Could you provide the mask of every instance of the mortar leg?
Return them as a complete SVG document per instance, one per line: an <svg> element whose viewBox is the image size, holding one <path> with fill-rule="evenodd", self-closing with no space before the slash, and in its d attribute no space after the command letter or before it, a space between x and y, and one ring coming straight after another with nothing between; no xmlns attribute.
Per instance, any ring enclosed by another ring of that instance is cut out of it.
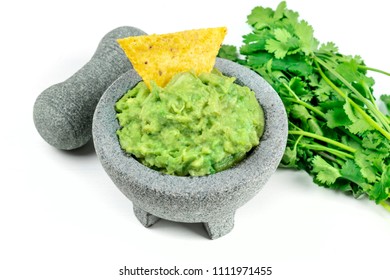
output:
<svg viewBox="0 0 390 280"><path fill-rule="evenodd" d="M137 218L141 223L143 225L146 227L150 227L151 226L160 220L161 219L157 217L135 206L133 206L133 210L135 215Z"/></svg>
<svg viewBox="0 0 390 280"><path fill-rule="evenodd" d="M234 225L234 214L236 213L232 213L225 216L217 217L211 221L206 222L205 221L204 226L208 234L211 239L216 239L225 235L231 231L233 229Z"/></svg>

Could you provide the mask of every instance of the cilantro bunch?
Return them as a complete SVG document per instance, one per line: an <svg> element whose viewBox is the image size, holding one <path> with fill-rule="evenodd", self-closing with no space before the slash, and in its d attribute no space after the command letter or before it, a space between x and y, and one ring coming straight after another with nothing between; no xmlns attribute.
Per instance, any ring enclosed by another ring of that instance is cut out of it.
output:
<svg viewBox="0 0 390 280"><path fill-rule="evenodd" d="M335 190L351 193L356 197L366 196L370 199L390 210L389 200L390 190L390 118L379 110L373 94L374 80L367 76L367 71L375 71L390 76L390 74L374 68L367 67L361 57L340 54L334 43L320 44L313 34L313 28L305 21L299 19L299 14L286 8L286 2L281 2L276 9L260 7L254 8L247 18L247 23L252 26L252 33L243 36L243 43L238 52L234 46L223 45L218 56L235 61L250 68L258 73L270 83L280 96L285 106L289 122L289 130L287 146L281 163L282 167L301 169L311 174L318 185ZM390 96L383 95L381 98L390 109Z"/></svg>

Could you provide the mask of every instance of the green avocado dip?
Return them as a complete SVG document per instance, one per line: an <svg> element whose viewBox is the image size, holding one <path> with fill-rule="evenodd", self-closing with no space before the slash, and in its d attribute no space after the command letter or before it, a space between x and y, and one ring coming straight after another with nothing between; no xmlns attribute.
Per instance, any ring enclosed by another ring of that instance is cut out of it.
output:
<svg viewBox="0 0 390 280"><path fill-rule="evenodd" d="M191 72L180 73L174 76L164 89L152 83L152 90L148 89L144 82L139 83L125 94L116 104L117 118L121 127L117 132L120 144L123 150L132 155L145 165L149 167L167 174L182 176L199 176L211 174L227 169L242 160L253 147L258 145L264 128L264 116L263 111L255 97L255 93L247 87L234 83L235 78L224 76L215 69L210 73L203 73L198 76Z"/></svg>

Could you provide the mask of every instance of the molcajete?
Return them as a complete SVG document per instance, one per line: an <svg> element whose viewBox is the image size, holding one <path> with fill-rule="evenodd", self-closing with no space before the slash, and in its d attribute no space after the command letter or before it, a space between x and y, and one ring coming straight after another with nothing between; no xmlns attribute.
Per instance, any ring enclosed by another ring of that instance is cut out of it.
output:
<svg viewBox="0 0 390 280"><path fill-rule="evenodd" d="M278 95L268 83L256 73L243 66L233 62L217 58L215 67L225 75L235 77L238 84L247 86L256 93L256 98L264 109L265 125L264 133L260 140L260 144L251 151L244 160L229 169L208 176L179 176L167 175L147 167L124 152L120 146L116 132L119 127L116 117L115 104L127 91L135 86L141 79L134 70L130 70L117 79L104 93L95 110L93 121L93 140L98 157L105 170L117 187L132 201L135 215L144 226L149 227L161 218L177 222L196 223L203 223L211 239L218 238L230 232L233 227L235 211L256 195L275 171L283 155L287 139L287 118L284 107Z"/></svg>

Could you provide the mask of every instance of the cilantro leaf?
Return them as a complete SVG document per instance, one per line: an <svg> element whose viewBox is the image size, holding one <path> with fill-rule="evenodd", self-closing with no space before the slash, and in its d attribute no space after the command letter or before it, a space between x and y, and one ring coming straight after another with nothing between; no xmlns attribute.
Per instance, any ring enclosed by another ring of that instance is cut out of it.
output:
<svg viewBox="0 0 390 280"><path fill-rule="evenodd" d="M349 131L354 134L358 134L359 133L361 134L368 130L373 130L374 128L366 121L362 115L354 110L351 105L350 102L346 101L343 107L345 111L345 112L352 124L348 126Z"/></svg>
<svg viewBox="0 0 390 280"><path fill-rule="evenodd" d="M306 21L302 20L302 21L296 23L294 27L295 27L295 32L296 36L300 39L300 49L306 54L304 55L309 55L318 48L319 43L317 39L314 38L314 31L312 27Z"/></svg>
<svg viewBox="0 0 390 280"><path fill-rule="evenodd" d="M340 171L341 174L343 178L347 179L357 184L365 183L365 180L361 173L359 166L355 164L353 160L347 160L342 167Z"/></svg>
<svg viewBox="0 0 390 280"><path fill-rule="evenodd" d="M339 127L350 126L352 123L345 112L346 111L341 108L337 108L327 111L327 113L325 114L327 121L327 123L328 127L333 128Z"/></svg>
<svg viewBox="0 0 390 280"><path fill-rule="evenodd" d="M247 23L252 26L259 30L260 30L267 27L271 25L275 22L274 16L274 12L271 8L255 7L252 11L250 15L248 15L247 19Z"/></svg>
<svg viewBox="0 0 390 280"><path fill-rule="evenodd" d="M262 66L270 61L272 61L272 55L267 52L258 52L258 53L251 55L247 56L247 63L249 66L256 67Z"/></svg>
<svg viewBox="0 0 390 280"><path fill-rule="evenodd" d="M307 76L312 74L314 70L312 66L308 62L304 60L304 57L299 54L292 54L294 55L289 55L285 57L282 59L273 59L272 62L272 70L280 70L284 71L289 72L294 76L306 77ZM271 55L273 54L269 54L269 56L268 60L269 60L274 57Z"/></svg>
<svg viewBox="0 0 390 280"><path fill-rule="evenodd" d="M235 46L229 45L222 45L219 51L218 56L222 58L229 59L227 60L236 61L238 58L238 54L237 49Z"/></svg>
<svg viewBox="0 0 390 280"><path fill-rule="evenodd" d="M383 172L380 181L375 184L371 192L371 198L375 200L378 203L384 200L389 197L390 191L389 192L390 184L390 166L387 166Z"/></svg>
<svg viewBox="0 0 390 280"><path fill-rule="evenodd" d="M319 181L321 183L328 185L333 184L336 180L337 178L341 177L341 175L339 169L334 167L324 160L322 157L318 156L314 156L313 161L312 159L313 172L315 175L315 179Z"/></svg>
<svg viewBox="0 0 390 280"><path fill-rule="evenodd" d="M281 161L281 167L290 168L296 168L297 153L295 149L291 149L290 147L286 147L286 148L285 152Z"/></svg>
<svg viewBox="0 0 390 280"><path fill-rule="evenodd" d="M284 13L287 9L287 5L285 1L282 1L277 7L274 14L274 18L275 20L279 20L283 18L284 17Z"/></svg>
<svg viewBox="0 0 390 280"><path fill-rule="evenodd" d="M275 29L274 33L275 39L270 39L266 40L266 42L265 49L271 53L275 53L275 58L280 59L284 58L287 54L292 54L298 51L299 45L299 40L295 37L292 36L286 29L282 29L278 28L279 29Z"/></svg>
<svg viewBox="0 0 390 280"><path fill-rule="evenodd" d="M360 169L362 175L369 183L373 183L377 180L377 176L376 175L378 172L377 168L372 164L372 162L368 156L362 151L358 151L355 156L355 161L357 165Z"/></svg>
<svg viewBox="0 0 390 280"><path fill-rule="evenodd" d="M338 47L334 44L336 43L331 42L327 42L329 43L322 44L319 49L319 52L329 53L333 53L334 54L338 52Z"/></svg>
<svg viewBox="0 0 390 280"><path fill-rule="evenodd" d="M286 11L286 2L282 1L278 6L274 12L271 8L266 8L259 6L254 8L248 16L247 19L247 23L252 26L258 30L262 30L264 28L272 26L278 21L282 19L285 13L289 14L287 9Z"/></svg>
<svg viewBox="0 0 390 280"><path fill-rule="evenodd" d="M258 32L254 33L250 33L246 35L243 36L243 42L246 44L251 44L255 43L264 39L265 32Z"/></svg>
<svg viewBox="0 0 390 280"><path fill-rule="evenodd" d="M307 89L307 84L298 77L294 77L290 80L289 85L290 87L299 98L304 101L309 101L313 98L313 94Z"/></svg>
<svg viewBox="0 0 390 280"><path fill-rule="evenodd" d="M377 149L380 144L382 143L383 139L380 134L375 131L373 131L365 134L363 139L362 140L362 146L367 149Z"/></svg>

